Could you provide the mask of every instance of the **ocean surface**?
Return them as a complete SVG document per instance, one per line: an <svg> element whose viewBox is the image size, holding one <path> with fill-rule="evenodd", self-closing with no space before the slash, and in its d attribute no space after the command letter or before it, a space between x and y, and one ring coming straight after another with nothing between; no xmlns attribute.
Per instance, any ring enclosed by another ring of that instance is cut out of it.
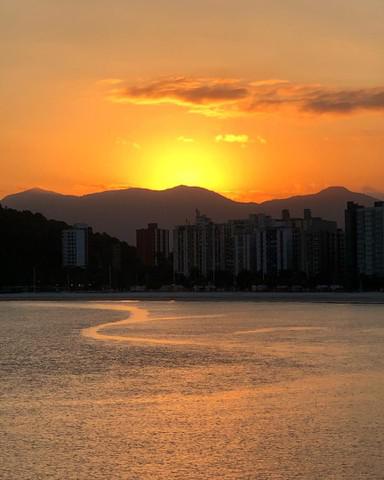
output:
<svg viewBox="0 0 384 480"><path fill-rule="evenodd" d="M281 480L344 480L384 479L384 305L369 305L271 302L265 303L226 301L208 302L0 302L0 480L70 479L217 480Z"/></svg>

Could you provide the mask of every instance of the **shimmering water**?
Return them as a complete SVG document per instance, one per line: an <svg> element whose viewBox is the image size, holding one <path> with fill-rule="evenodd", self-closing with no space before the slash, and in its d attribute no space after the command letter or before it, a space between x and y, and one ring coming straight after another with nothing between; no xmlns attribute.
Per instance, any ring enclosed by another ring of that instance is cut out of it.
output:
<svg viewBox="0 0 384 480"><path fill-rule="evenodd" d="M1 480L48 479L162 479L240 479L376 480L384 478L384 305L341 305L297 303L205 302L90 303L82 302L11 303L0 303L0 476Z"/></svg>

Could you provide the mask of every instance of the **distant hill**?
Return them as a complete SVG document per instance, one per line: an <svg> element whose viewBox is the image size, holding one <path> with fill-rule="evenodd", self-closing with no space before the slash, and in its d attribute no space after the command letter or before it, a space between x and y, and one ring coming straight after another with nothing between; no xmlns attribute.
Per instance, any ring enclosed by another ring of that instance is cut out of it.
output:
<svg viewBox="0 0 384 480"><path fill-rule="evenodd" d="M57 286L61 289L67 282L67 272L62 267L62 230L70 227L64 222L53 220L48 220L41 214L28 211L19 211L9 208L0 207L0 291L4 288L12 286L31 286L35 280L38 288L52 287ZM136 249L108 235L96 233L89 233L89 264L86 272L81 269L72 269L71 274L72 281L77 278L77 282L86 282L88 287L99 288L109 283L110 267L114 267L113 276L114 286L125 287L130 285L138 272L139 265L136 253Z"/></svg>
<svg viewBox="0 0 384 480"><path fill-rule="evenodd" d="M354 201L364 205L371 205L376 199L368 195L352 192L343 187L330 187L315 194L273 200L260 203L243 203L234 201L214 192L198 187L179 186L171 189L159 191L135 188L107 191L80 196L64 195L39 189L33 189L7 196L2 201L2 205L19 210L28 210L41 213L51 219L59 219L71 224L79 222L85 222L92 226L95 231L105 232L131 244L135 244L135 230L143 227L150 222L158 222L162 227L171 228L177 224L183 223L188 219L193 221L196 208L218 222L246 217L252 213L263 213L274 216L280 216L282 209L288 208L293 216L302 216L304 207L312 209L313 215L336 221L341 227L344 222L344 211L347 201Z"/></svg>
<svg viewBox="0 0 384 480"><path fill-rule="evenodd" d="M329 187L317 193L308 195L295 196L283 199L270 200L259 204L260 208L270 215L275 216L280 214L281 210L286 208L290 210L292 216L302 216L304 207L312 210L313 215L336 221L339 226L344 226L344 211L348 201L353 201L362 205L367 206L373 205L377 198L361 193L351 191L344 187L338 186L333 187Z"/></svg>

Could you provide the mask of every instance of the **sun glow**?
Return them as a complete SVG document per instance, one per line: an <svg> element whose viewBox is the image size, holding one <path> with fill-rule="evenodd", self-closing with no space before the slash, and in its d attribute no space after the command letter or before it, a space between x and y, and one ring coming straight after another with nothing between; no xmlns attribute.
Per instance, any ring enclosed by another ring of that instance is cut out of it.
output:
<svg viewBox="0 0 384 480"><path fill-rule="evenodd" d="M172 187L178 185L199 186L211 189L219 190L225 187L227 183L227 174L221 160L213 149L203 147L192 142L178 145L167 146L163 148L155 149L151 152L146 173L145 183L152 188L161 189Z"/></svg>

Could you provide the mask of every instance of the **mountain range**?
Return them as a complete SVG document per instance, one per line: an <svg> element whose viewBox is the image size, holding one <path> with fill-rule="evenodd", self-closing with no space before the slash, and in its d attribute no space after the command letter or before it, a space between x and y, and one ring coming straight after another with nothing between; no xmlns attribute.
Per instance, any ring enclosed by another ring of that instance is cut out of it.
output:
<svg viewBox="0 0 384 480"><path fill-rule="evenodd" d="M341 227L344 223L344 211L347 201L354 201L366 206L372 205L376 198L362 193L353 192L343 187L329 187L317 193L267 201L260 203L246 203L234 201L212 191L200 187L179 186L161 191L137 188L106 191L79 196L67 195L35 188L6 196L1 202L3 206L20 210L28 210L41 213L49 219L57 219L71 224L80 222L89 224L95 231L104 232L135 245L135 230L144 227L151 222L156 222L163 228L171 228L177 224L183 224L186 220L193 221L196 209L210 217L217 223L233 219L245 218L251 213L263 213L279 218L282 209L289 209L292 216L302 217L304 208L311 208L313 216L320 216L326 219L337 221Z"/></svg>

